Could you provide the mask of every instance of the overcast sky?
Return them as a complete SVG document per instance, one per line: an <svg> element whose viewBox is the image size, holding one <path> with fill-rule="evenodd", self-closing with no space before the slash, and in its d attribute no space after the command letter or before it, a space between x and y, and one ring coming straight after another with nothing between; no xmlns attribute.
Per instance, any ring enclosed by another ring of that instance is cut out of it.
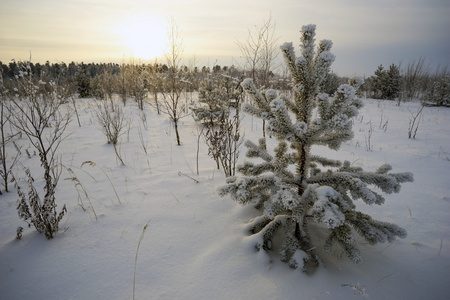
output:
<svg viewBox="0 0 450 300"><path fill-rule="evenodd" d="M276 24L276 35L280 44L291 40L298 51L299 33L302 25L317 24L317 40L330 39L334 43L332 51L337 57L332 69L340 75L372 75L379 64L387 67L392 63L405 65L422 57L434 68L439 65L450 65L450 0L444 0L221 0L122 0L0 0L0 62L9 63L11 59L28 60L31 52L33 62L107 62L120 62L124 56L150 56L159 55L163 52L167 37L166 31L169 17L173 16L180 29L184 42L186 64L195 54L197 66L213 66L215 62L222 66L237 64L240 54L236 41L244 41L249 29L259 26L271 15Z"/></svg>

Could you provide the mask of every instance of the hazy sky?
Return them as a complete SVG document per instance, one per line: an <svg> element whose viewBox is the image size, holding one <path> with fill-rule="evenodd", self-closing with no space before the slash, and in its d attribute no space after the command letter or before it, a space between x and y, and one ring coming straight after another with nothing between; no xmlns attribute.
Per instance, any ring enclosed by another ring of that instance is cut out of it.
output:
<svg viewBox="0 0 450 300"><path fill-rule="evenodd" d="M276 24L276 35L280 44L292 41L298 51L300 26L312 23L317 25L317 39L331 39L334 44L332 51L337 57L332 69L340 75L371 75L381 63L386 68L392 63L404 65L423 56L432 67L439 65L450 65L450 0L225 0L73 0L0 0L0 62L9 63L11 59L28 60L31 52L33 62L82 62L121 62L124 56L131 56L148 58L163 53L167 40L168 17L173 16L180 29L184 41L185 63L195 55L197 65L213 66L215 62L222 66L238 64L240 53L236 40L244 41L250 29L260 25L271 15Z"/></svg>

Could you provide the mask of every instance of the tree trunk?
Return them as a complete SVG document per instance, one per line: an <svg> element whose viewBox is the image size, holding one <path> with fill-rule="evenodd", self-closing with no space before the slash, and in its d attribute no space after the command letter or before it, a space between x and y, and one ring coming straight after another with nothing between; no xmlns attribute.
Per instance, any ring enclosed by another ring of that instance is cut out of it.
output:
<svg viewBox="0 0 450 300"><path fill-rule="evenodd" d="M263 119L262 125L263 129L262 127L263 133L263 138L266 142L266 135L265 124L265 120Z"/></svg>
<svg viewBox="0 0 450 300"><path fill-rule="evenodd" d="M174 120L174 126L176 135L177 143L178 146L181 146L180 138L178 130L178 120Z"/></svg>
<svg viewBox="0 0 450 300"><path fill-rule="evenodd" d="M302 144L300 144L298 148L298 154L299 160L297 166L297 174L299 175L298 190L298 195L302 195L305 191L305 187L303 183L305 179L306 171L307 155L307 151L306 147ZM295 227L295 236L300 243L301 240L300 223L296 222Z"/></svg>
<svg viewBox="0 0 450 300"><path fill-rule="evenodd" d="M157 112L158 115L160 115L160 110L158 100L158 96L156 91L155 94L155 100Z"/></svg>
<svg viewBox="0 0 450 300"><path fill-rule="evenodd" d="M305 180L307 164L307 151L306 147L302 144L300 144L297 151L298 153L299 160L297 164L297 174L299 175L298 190L298 195L302 195L304 191L304 187L303 182Z"/></svg>

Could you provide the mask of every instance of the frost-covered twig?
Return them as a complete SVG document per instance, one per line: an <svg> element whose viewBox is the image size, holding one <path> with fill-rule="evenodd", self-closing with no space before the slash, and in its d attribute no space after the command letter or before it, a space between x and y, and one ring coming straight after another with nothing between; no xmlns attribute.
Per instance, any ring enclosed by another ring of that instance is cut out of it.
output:
<svg viewBox="0 0 450 300"><path fill-rule="evenodd" d="M371 121L368 122L369 126L368 134L369 135L365 136L366 147L366 151L372 151L373 149L373 145L371 144L371 140L373 132L373 129Z"/></svg>
<svg viewBox="0 0 450 300"><path fill-rule="evenodd" d="M121 204L121 202L117 192L110 178L106 172L105 172L103 168L96 164L95 162L91 161L85 161L81 164L81 168L86 164L92 167L97 166L105 175L109 181L113 189L119 204Z"/></svg>
<svg viewBox="0 0 450 300"><path fill-rule="evenodd" d="M408 138L414 138L415 140L418 129L420 120L420 117L424 108L424 106L421 106L419 110L418 110L416 114L413 114L410 110L410 113L412 117L409 122L408 134ZM417 124L416 122L417 120Z"/></svg>
<svg viewBox="0 0 450 300"><path fill-rule="evenodd" d="M139 239L136 251L134 267L133 280L133 300L135 299L135 283L136 271L137 261L140 244L144 237L145 230L147 229L149 222L150 224L151 219L149 219L149 221L145 224L143 228L140 236Z"/></svg>
<svg viewBox="0 0 450 300"><path fill-rule="evenodd" d="M358 295L358 294L362 296L365 299L367 299L369 296L365 290L365 287L359 283L355 285L351 284L341 284L342 287L351 287L354 292L354 296Z"/></svg>
<svg viewBox="0 0 450 300"><path fill-rule="evenodd" d="M63 165L64 168L68 171L71 176L72 177L65 178L65 180L69 180L73 182L78 193L78 198L81 202L81 206L84 210L82 199L81 201L80 190L77 188L79 187L83 193L85 197L89 202L91 208L97 221L98 221L98 218L93 205L90 198L88 193L86 189L76 175L72 169Z"/></svg>
<svg viewBox="0 0 450 300"><path fill-rule="evenodd" d="M200 182L196 179L190 176L185 174L180 171L178 173L179 176L184 176L189 178L197 183L198 183Z"/></svg>

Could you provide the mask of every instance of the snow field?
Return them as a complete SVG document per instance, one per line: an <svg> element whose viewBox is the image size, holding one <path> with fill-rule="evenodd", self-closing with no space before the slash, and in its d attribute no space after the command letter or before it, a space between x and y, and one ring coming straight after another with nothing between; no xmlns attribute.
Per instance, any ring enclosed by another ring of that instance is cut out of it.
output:
<svg viewBox="0 0 450 300"><path fill-rule="evenodd" d="M172 126L165 115L157 115L153 107L145 106L146 126L142 122L137 106L130 99L124 109L129 121L118 148L126 166L121 166L97 123L92 99L76 99L82 126L78 127L75 115L68 130L69 135L61 145L62 163L73 172L88 195L88 200L81 191L79 199L74 181L66 179L72 176L65 168L57 188L56 201L59 209L65 203L68 210L54 239L48 240L18 218L16 210L17 193L13 190L0 196L0 299L132 299L134 261L143 226L150 220L140 245L135 276L136 299L432 299L446 299L450 291L448 280L450 273L450 108L427 107L423 110L416 139L407 139L409 119L419 110L419 103L403 103L397 107L396 102L366 99L358 117L354 119L354 139L342 146L339 152L320 147L312 149L329 158L346 159L370 172L385 163L391 163L394 172L414 172L415 182L403 184L401 193L387 196L383 206L369 206L357 201L358 210L368 213L376 219L395 223L409 231L407 238L393 243L371 246L359 239L363 263L353 265L338 248L329 256L322 254L324 264L311 274L304 274L280 262L276 253L255 252L245 231L245 223L258 214L250 207L241 207L228 197L220 198L215 190L226 182L223 173L215 168L215 162L207 156L207 149L201 139L199 153L199 175L196 175L197 127L190 115L180 121L181 147L177 146ZM37 156L26 157L25 149L33 153L26 138L16 141L22 147L21 164L30 167L37 187L42 187L43 180ZM262 134L261 121L246 114L241 125L246 138L256 142ZM25 227L22 241L15 240L17 226ZM240 162L244 161L246 148L241 147ZM276 142L268 140L268 149L272 149ZM82 164L90 160L96 165ZM369 134L372 148L368 149ZM22 174L19 166L16 174ZM143 135L139 138L139 127Z"/></svg>

